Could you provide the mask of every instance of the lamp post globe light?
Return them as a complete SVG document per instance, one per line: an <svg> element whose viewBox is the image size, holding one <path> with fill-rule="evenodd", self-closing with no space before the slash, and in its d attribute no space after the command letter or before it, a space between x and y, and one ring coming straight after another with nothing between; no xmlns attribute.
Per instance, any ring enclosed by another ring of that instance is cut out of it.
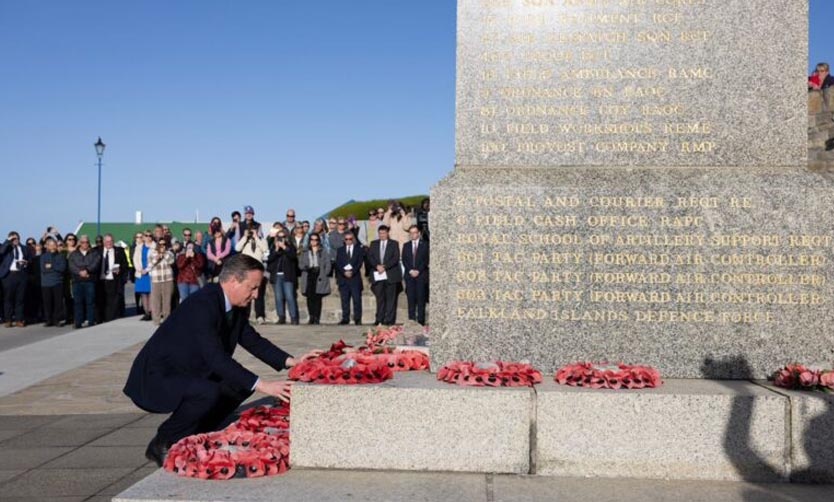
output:
<svg viewBox="0 0 834 502"><path fill-rule="evenodd" d="M106 146L99 136L97 141L94 145L98 159L98 194L97 217L97 230L96 234L97 236L101 235L101 179L102 157Z"/></svg>

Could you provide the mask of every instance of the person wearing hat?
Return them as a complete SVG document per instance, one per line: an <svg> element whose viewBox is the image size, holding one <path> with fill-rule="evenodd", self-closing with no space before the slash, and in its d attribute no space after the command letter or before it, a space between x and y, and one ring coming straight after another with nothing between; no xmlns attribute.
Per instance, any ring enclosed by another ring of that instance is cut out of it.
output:
<svg viewBox="0 0 834 502"><path fill-rule="evenodd" d="M253 207L247 205L244 209L244 219L240 223L240 235L244 236L248 230L254 230L260 239L264 238L261 224L254 219L254 215L255 213Z"/></svg>

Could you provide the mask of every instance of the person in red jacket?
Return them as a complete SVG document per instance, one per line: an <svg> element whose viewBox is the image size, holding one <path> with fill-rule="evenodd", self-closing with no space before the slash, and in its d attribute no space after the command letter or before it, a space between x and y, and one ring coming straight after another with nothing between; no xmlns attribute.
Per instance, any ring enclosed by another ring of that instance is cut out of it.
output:
<svg viewBox="0 0 834 502"><path fill-rule="evenodd" d="M831 76L829 63L819 63L816 67L815 72L809 77L808 86L810 90L824 90L834 86L834 77Z"/></svg>
<svg viewBox="0 0 834 502"><path fill-rule="evenodd" d="M188 242L181 253L176 257L177 275L177 286L181 304L192 294L197 292L200 288L200 284L199 279L203 272L206 263L205 255L197 248L193 242Z"/></svg>

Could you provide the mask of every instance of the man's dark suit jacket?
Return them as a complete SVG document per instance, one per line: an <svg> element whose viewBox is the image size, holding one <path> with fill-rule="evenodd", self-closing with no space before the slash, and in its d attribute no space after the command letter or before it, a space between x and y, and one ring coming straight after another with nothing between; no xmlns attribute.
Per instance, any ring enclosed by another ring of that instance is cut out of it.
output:
<svg viewBox="0 0 834 502"><path fill-rule="evenodd" d="M402 261L405 268L406 277L410 279L409 271L416 270L420 273L415 280L423 282L428 280L429 258L429 242L422 240L418 242L417 257L413 257L413 242L409 241L404 245L402 255Z"/></svg>
<svg viewBox="0 0 834 502"><path fill-rule="evenodd" d="M348 261L347 252L347 246L343 246L338 249L336 255L336 277L338 285L347 284L358 284L361 291L362 287L361 267L365 259L363 246L354 243L352 253L352 257ZM353 273L351 279L344 276L344 266L351 265Z"/></svg>
<svg viewBox="0 0 834 502"><path fill-rule="evenodd" d="M127 282L129 273L128 272L129 265L127 259L125 250L118 246L113 246L114 255L114 263L119 265L119 274L113 278L123 283ZM99 274L104 270L104 266L103 262L104 258L104 254L107 250L102 247L99 256L101 263L99 270Z"/></svg>
<svg viewBox="0 0 834 502"><path fill-rule="evenodd" d="M382 263L386 271L388 283L397 283L402 282L402 271L400 265L399 243L392 239L388 239L387 241L384 259ZM378 239L371 243L369 250L369 263L371 267L371 273L376 272L376 268L380 263L380 245L381 241Z"/></svg>
<svg viewBox="0 0 834 502"><path fill-rule="evenodd" d="M234 360L232 355L238 343L246 350L277 371L283 370L289 355L258 334L248 322L248 308L233 307L233 322L226 322L224 294L219 284L210 284L199 290L174 310L170 317L160 326L138 354L131 369L124 391L140 408L157 413L170 412L177 408L182 399L184 389L192 380L199 379L220 382L242 392L251 390L257 381L257 376Z"/></svg>
<svg viewBox="0 0 834 502"><path fill-rule="evenodd" d="M0 245L0 280L9 274L14 255L14 247L9 240ZM33 258L33 254L27 245L21 245L22 258L28 262L31 262ZM27 268L29 264L27 263Z"/></svg>

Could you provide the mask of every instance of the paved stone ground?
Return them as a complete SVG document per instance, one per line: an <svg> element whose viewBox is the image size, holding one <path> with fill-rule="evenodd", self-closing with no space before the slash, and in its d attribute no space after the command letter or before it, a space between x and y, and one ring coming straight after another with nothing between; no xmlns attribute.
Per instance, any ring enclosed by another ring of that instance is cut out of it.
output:
<svg viewBox="0 0 834 502"><path fill-rule="evenodd" d="M36 502L47 501L105 501L157 470L144 459L144 450L162 417L141 412L121 393L131 361L142 345L137 345L53 377L0 399L0 500ZM292 354L299 354L317 348L325 348L340 338L355 343L363 340L366 327L321 325L317 326L261 326L259 332ZM242 350L236 353L240 362L262 375L275 375L274 371ZM19 331L35 333L38 327L31 327ZM71 329L60 336L73 336Z"/></svg>
<svg viewBox="0 0 834 502"><path fill-rule="evenodd" d="M834 488L825 486L775 485L753 485L745 483L684 483L636 480L582 480L512 476L435 473L369 472L292 470L287 476L262 480L239 480L228 484L186 480L158 472L144 457L144 449L162 417L141 413L120 393L130 365L140 343L0 398L0 500L33 502L64 501L106 501L150 475L157 476L146 481L180 500L278 500L486 500L633 501L644 500L724 502L805 502L834 500ZM361 342L368 327L324 325L304 326L263 326L258 330L275 343L296 355L315 348L325 348L341 337L350 343ZM242 350L237 359L260 374L275 374ZM55 336L72 337L72 331L50 337L47 343L54 343ZM219 492L208 498L205 489ZM121 322L138 322L133 318Z"/></svg>

